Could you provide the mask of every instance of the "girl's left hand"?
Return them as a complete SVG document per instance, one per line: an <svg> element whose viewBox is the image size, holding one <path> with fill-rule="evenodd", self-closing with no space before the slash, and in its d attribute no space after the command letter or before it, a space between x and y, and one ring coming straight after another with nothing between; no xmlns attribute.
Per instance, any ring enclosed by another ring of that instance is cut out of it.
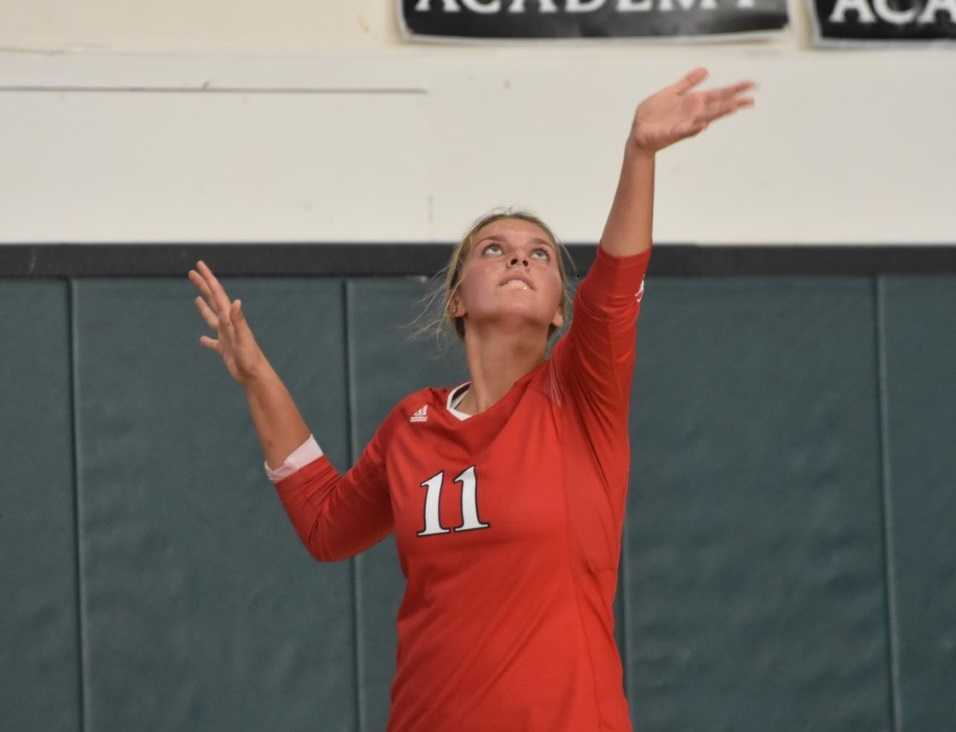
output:
<svg viewBox="0 0 956 732"><path fill-rule="evenodd" d="M713 121L734 112L739 108L753 105L754 99L738 95L756 86L754 82L746 81L715 90L691 92L690 90L705 79L709 73L705 67L698 67L686 74L681 80L665 88L642 101L637 108L628 141L643 152L654 153L684 138L696 135L703 130Z"/></svg>

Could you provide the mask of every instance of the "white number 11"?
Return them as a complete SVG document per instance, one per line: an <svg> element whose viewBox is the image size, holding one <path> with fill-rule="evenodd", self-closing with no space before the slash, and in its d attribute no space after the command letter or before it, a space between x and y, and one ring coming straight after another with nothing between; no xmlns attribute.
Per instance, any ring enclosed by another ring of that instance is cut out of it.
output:
<svg viewBox="0 0 956 732"><path fill-rule="evenodd" d="M454 478L454 482L462 484L461 504L463 523L451 530L441 527L439 514L440 496L444 479L444 470L438 473L420 484L427 489L424 510L425 518L425 527L423 531L418 532L416 536L424 536L447 533L451 531L465 531L491 527L489 523L482 523L478 515L477 500L477 484L475 466L469 466Z"/></svg>

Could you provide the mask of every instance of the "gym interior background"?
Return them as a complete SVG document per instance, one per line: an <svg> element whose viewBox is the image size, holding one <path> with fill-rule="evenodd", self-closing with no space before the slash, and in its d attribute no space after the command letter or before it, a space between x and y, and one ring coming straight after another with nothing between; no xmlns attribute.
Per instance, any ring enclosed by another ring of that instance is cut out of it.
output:
<svg viewBox="0 0 956 732"><path fill-rule="evenodd" d="M653 254L641 316L631 424L632 469L615 617L635 729L942 732L956 725L956 450L956 203L954 55L945 48L832 50L810 49L805 9L794 1L788 32L758 41L663 44L629 41L411 43L400 37L394 4L385 0L287 1L258 6L208 0L129 8L123 3L10 0L0 31L0 437L0 573L7 598L0 605L0 728L7 730L383 730L394 663L394 622L403 584L391 538L349 562L316 564L301 546L272 489L241 392L198 338L205 332L185 273L202 257L242 303L256 334L333 463L348 468L392 403L415 387L464 381L461 354L408 336L432 276L471 221L496 206L528 207L551 224L585 272L611 202L630 116L640 99L700 64L712 72L704 87L754 79L756 104L658 156Z"/></svg>

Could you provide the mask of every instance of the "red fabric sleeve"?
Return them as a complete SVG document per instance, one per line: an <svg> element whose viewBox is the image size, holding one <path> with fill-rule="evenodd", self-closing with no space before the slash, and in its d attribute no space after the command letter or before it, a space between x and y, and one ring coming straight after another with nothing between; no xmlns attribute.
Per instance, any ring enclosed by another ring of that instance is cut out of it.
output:
<svg viewBox="0 0 956 732"><path fill-rule="evenodd" d="M562 392L571 396L589 434L611 441L623 431L626 438L628 408L631 382L636 356L637 323L643 291L643 284L651 253L650 249L635 255L617 258L598 247L595 260L575 292L571 327L555 346L552 355L556 375Z"/></svg>
<svg viewBox="0 0 956 732"><path fill-rule="evenodd" d="M351 557L381 541L393 528L393 519L383 460L382 429L380 428L365 448L354 466L343 475L339 473L325 454L275 484L278 495L298 535L312 556L321 561L337 561Z"/></svg>

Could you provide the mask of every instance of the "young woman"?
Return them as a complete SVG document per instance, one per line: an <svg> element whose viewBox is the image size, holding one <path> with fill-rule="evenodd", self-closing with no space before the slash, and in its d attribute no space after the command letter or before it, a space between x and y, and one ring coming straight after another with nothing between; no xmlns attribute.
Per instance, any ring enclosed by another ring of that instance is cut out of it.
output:
<svg viewBox="0 0 956 732"><path fill-rule="evenodd" d="M446 281L444 314L463 340L471 380L453 388L424 388L405 396L388 414L353 467L342 475L325 456L256 341L242 312L202 261L188 275L201 292L195 303L217 338L201 337L201 344L220 354L231 376L243 386L265 456L265 467L301 540L316 559L331 562L351 557L393 532L407 586L399 612L397 669L392 688L388 732L579 732L632 730L619 653L615 645L613 612L629 467L628 414L638 315L651 248L655 153L704 129L709 123L754 102L740 95L755 86L750 81L711 91L692 91L708 74L699 67L638 105L626 143L619 183L593 264L576 291L573 323L546 356L549 337L565 320L564 272L556 239L542 221L522 212L481 218L451 255Z"/></svg>

